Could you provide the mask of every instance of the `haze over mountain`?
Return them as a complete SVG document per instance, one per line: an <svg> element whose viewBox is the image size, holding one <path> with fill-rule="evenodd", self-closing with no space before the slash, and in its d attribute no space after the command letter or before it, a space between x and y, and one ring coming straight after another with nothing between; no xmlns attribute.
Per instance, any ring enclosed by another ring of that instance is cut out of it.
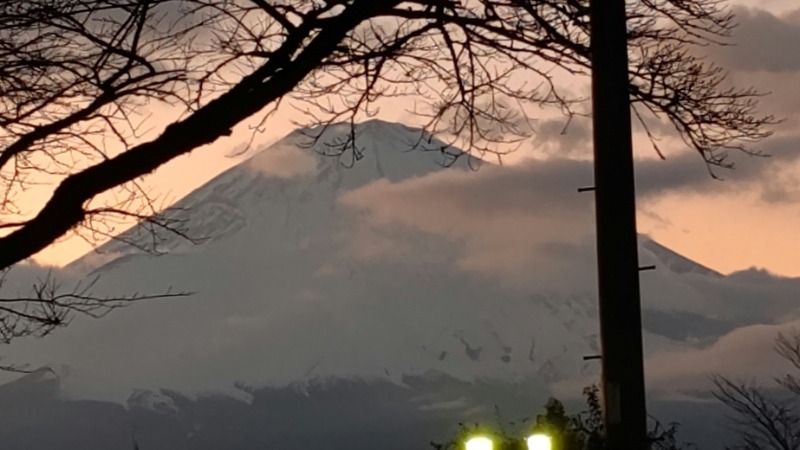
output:
<svg viewBox="0 0 800 450"><path fill-rule="evenodd" d="M510 420L537 410L549 393L576 397L582 385L596 381L598 365L581 357L599 353L594 271L592 197L575 193L575 187L592 178L588 162L553 158L513 167L499 167L469 156L453 159L456 152L404 125L372 121L359 125L355 149L336 157L323 155L347 138L348 126L333 126L311 147L305 132L296 132L223 173L175 204L168 216L180 222L197 244L170 233L154 237L137 226L68 266L60 275L68 280L99 277L95 293L162 292L168 288L195 292L186 298L136 304L98 320L80 319L48 339L17 341L4 352L7 360L49 367L0 388L0 440L16 448L47 448L59 439L71 439L69 448L99 449L130 448L132 435L143 448L305 448L332 442L353 447L420 448L465 418L494 418L496 404ZM716 368L737 369L714 360L742 342L764 343L779 329L794 324L799 281L750 270L725 277L643 237L640 260L659 269L642 275L648 374L652 400L703 399L705 375ZM20 291L38 268L23 265L3 292ZM762 353L740 359L743 364L770 358ZM155 242L160 256L141 252ZM675 361L703 361L682 367Z"/></svg>

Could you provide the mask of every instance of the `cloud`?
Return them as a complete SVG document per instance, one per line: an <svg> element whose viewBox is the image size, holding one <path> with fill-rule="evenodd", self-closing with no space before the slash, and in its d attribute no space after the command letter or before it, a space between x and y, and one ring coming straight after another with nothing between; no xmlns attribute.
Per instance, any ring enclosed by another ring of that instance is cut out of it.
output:
<svg viewBox="0 0 800 450"><path fill-rule="evenodd" d="M578 194L575 187L591 184L592 172L591 162L562 159L551 159L507 167L486 166L477 172L449 170L395 182L381 180L345 193L340 198L340 203L358 213L348 238L351 255L361 259L379 261L391 259L402 260L412 255L439 262L452 260L459 270L490 277L520 288L564 292L573 290L594 291L595 282L594 265L595 256L593 199L591 194ZM644 302L650 307L662 310L680 310L702 315L713 312L714 317L738 324L774 318L791 310L800 281L742 272L726 278L687 275L676 281L676 275L667 269L643 277L643 284L650 293ZM662 160L642 160L637 167L641 204L665 195L685 192L746 191L762 171L750 168L742 174L742 179L722 181L712 179L699 157L688 153L684 156ZM642 264L670 265L649 249L640 249ZM761 296L770 297L769 306L752 301Z"/></svg>
<svg viewBox="0 0 800 450"><path fill-rule="evenodd" d="M707 166L699 155L691 151L685 151L667 156L666 160L639 160L636 165L637 191L641 198L645 200L669 194L736 194L756 191L762 200L771 203L796 202L800 193L796 179L796 172L800 163L800 136L785 134L769 138L757 147L769 157L757 157L734 151L730 153L728 161L734 164L734 169L729 169ZM709 168L718 179L712 177Z"/></svg>
<svg viewBox="0 0 800 450"><path fill-rule="evenodd" d="M536 132L533 144L535 150L556 158L577 158L590 156L592 151L592 132L590 119L583 117L576 117L571 120L563 117L540 120L534 127Z"/></svg>
<svg viewBox="0 0 800 450"><path fill-rule="evenodd" d="M712 345L703 349L662 353L649 358L646 363L648 383L652 389L664 391L680 389L685 390L708 390L710 385L709 380L710 375L715 373L735 379L749 378L762 383L767 382L792 370L791 364L779 356L774 350L775 340L779 333L790 333L800 328L800 320L777 325L761 324L741 327L723 336Z"/></svg>
<svg viewBox="0 0 800 450"><path fill-rule="evenodd" d="M701 48L703 55L726 70L729 85L742 88L752 87L760 93L769 94L759 99L759 111L774 115L780 118L788 118L790 123L783 124L782 129L789 130L797 127L797 116L800 111L800 92L797 88L797 78L800 71L800 53L793 51L800 39L800 8L784 14L776 14L762 9L739 6L733 9L738 24L729 40L730 45L713 45Z"/></svg>
<svg viewBox="0 0 800 450"><path fill-rule="evenodd" d="M382 179L344 194L339 200L343 205L361 213L361 218L353 229L352 250L357 257L371 259L403 256L413 250L395 238L404 228L440 238L458 245L457 264L462 269L510 280L525 280L528 285L548 284L562 271L587 280L593 279L592 274L573 270L575 258L592 258L594 227L592 194L577 194L576 187L592 185L592 162L557 158L543 160L533 160L511 167L485 166L476 172L449 170L395 182ZM760 158L736 154L731 159L739 163L734 170L714 169L723 180L713 179L700 156L686 151L663 160L647 159L636 161L637 191L643 209L652 201L674 194L735 194L758 190L766 202L792 202L796 200L797 184L793 182L792 170L800 159L800 147L789 137L770 140L766 149L774 157ZM530 267L537 267L537 275L531 275ZM431 255L442 255L438 249ZM423 239L418 234L412 239Z"/></svg>
<svg viewBox="0 0 800 450"><path fill-rule="evenodd" d="M787 85L779 90L789 94L767 96L772 102L766 109L777 114L785 113L789 119L775 129L775 135L748 147L766 156L755 156L736 150L729 150L726 162L732 163L733 169L708 166L697 152L688 148L678 139L672 126L663 122L652 122L648 124L659 136L667 138L659 143L666 156L664 160L653 158L654 154L649 142L642 133L635 133L635 149L641 147L643 158L636 159L636 182L639 199L644 202L671 194L692 195L738 195L745 192L755 192L761 201L772 204L782 203L789 204L800 201L800 181L797 174L800 170L800 135L796 131L795 125L800 125L800 117L791 116L794 111L800 112L800 90ZM590 120L579 117L568 124L564 118L552 118L538 122L535 136L531 143L533 154L542 156L546 161L534 160L535 164L547 166L546 170L559 169L555 166L548 166L548 160L573 159L588 167L584 170L587 175L569 181L576 186L591 185L591 172L592 137ZM639 129L638 122L634 121L634 130ZM796 94L796 100L786 100ZM749 81L743 80L739 85L745 85ZM779 75L788 79L790 75ZM786 103L782 107L776 103Z"/></svg>
<svg viewBox="0 0 800 450"><path fill-rule="evenodd" d="M551 285L550 280L570 278L580 285L591 286L593 278L592 273L571 264L577 255L583 256L593 249L591 234L594 227L591 196L577 193L576 187L591 181L591 167L584 162L562 159L531 162L518 166L504 168L487 166L476 172L451 170L393 183L386 180L380 180L344 194L339 201L345 206L362 213L361 219L372 229L395 229L399 226L439 237L456 244L461 249L456 262L458 267L469 272L492 276L529 285ZM355 240L359 249L364 247L364 233L359 233ZM375 245L385 250L397 248L385 243Z"/></svg>
<svg viewBox="0 0 800 450"><path fill-rule="evenodd" d="M308 174L315 173L317 168L317 157L310 150L300 149L295 146L287 145L273 145L261 151L248 160L248 167L267 175L283 179L289 179Z"/></svg>
<svg viewBox="0 0 800 450"><path fill-rule="evenodd" d="M746 71L791 72L800 70L800 53L793 50L800 41L800 22L797 18L800 14L799 10L782 16L773 14L765 10L742 7L735 7L734 11L738 25L734 31L732 38L734 45L728 46L715 46L709 47L710 56L724 67L731 70Z"/></svg>
<svg viewBox="0 0 800 450"><path fill-rule="evenodd" d="M796 369L774 351L776 338L779 333L792 333L800 328L800 321L779 324L759 324L740 327L722 336L711 345L702 348L671 350L653 353L645 359L645 374L648 397L652 400L683 400L702 401L710 396L713 386L711 379L715 374L724 376L734 381L745 380L766 386L773 385L773 380L787 373L795 373ZM562 398L576 397L582 387L597 382L597 378L590 376L579 376L557 382L552 387L554 394ZM645 336L645 349L654 344L657 339L652 336Z"/></svg>
<svg viewBox="0 0 800 450"><path fill-rule="evenodd" d="M792 11L786 12L783 16L786 21L790 23L795 25L800 26L800 8L797 9Z"/></svg>

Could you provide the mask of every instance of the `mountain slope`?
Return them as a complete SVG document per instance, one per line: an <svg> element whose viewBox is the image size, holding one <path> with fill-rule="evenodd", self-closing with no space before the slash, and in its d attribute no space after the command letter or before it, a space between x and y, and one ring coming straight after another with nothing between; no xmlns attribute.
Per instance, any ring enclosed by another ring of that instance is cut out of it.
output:
<svg viewBox="0 0 800 450"><path fill-rule="evenodd" d="M196 292L185 299L139 303L98 320L78 319L54 339L23 341L9 350L7 358L52 366L58 375L58 393L46 396L67 417L86 410L87 421L106 410L111 417L120 412L109 404L85 400L108 400L126 408L111 428L134 422L147 429L148 448L218 448L237 441L237 448L260 448L281 432L287 448L305 448L319 441L290 440L308 432L289 427L345 409L338 426L368 421L378 428L392 417L407 417L405 431L493 415L493 401L519 415L547 397L550 386L570 380L595 382L599 365L581 357L599 353L594 280L584 275L593 272L592 240L575 234L574 225L547 216L575 206L547 196L531 204L519 185L545 178L542 171L530 174L494 166L471 172L468 157L452 160L437 140L420 139L420 131L375 120L358 126L357 163L349 151L339 157L323 156L348 137L349 128L335 125L312 147L302 132L296 132L215 178L178 202L167 216L183 224L198 245L168 233L155 240L159 256L140 251L153 243L152 236L136 227L67 267L67 273L99 277L96 293L160 292L169 288ZM652 242L642 242L642 263L656 263L660 270L642 276L647 355L704 347L739 325L771 318L754 312L751 306L732 307L728 296L742 287ZM481 251L494 241L474 240L456 228L470 228L477 234L506 234L523 244L525 236L515 225L537 226L514 210L509 214L509 205L532 211L557 224L552 231L545 221L540 234L565 239L529 250L541 252L540 266L524 267L533 279L569 268L563 282L543 288L513 282L482 266L464 265L466 251ZM414 190L416 197L377 197L393 215L377 216L374 210L354 208L341 199L349 193L373 188ZM412 217L414 203L441 194L466 201L467 214L451 209L444 200L430 212L458 218L452 228L428 226L438 218ZM263 436L264 416L286 427ZM487 217L511 226L502 229L477 227ZM29 448L35 429L25 428L22 448ZM123 448L131 443L126 435L108 448ZM577 219L591 215L591 209L581 202ZM473 180L487 184L477 191L463 188ZM13 403L33 400L9 400L1 410L14 410ZM341 442L360 442L357 432ZM293 419L281 421L275 407ZM372 396L367 403L355 403L363 395ZM48 421L62 423L55 412ZM504 182L506 170L516 177Z"/></svg>
<svg viewBox="0 0 800 450"><path fill-rule="evenodd" d="M502 280L468 273L454 265L462 244L406 227L390 227L389 234L373 242L362 214L337 201L345 193L382 180L406 183L440 171L461 172L469 169L467 157L448 161L438 140L420 141L419 130L373 120L359 126L356 145L360 160L349 168L347 151L340 157L321 156L348 136L349 127L333 126L310 148L305 132L296 132L225 172L176 203L176 210L167 214L204 241L196 245L172 234L157 240L158 257L138 250L152 242L152 236L135 227L99 249L99 255L87 255L68 268L100 275L98 292L158 292L172 288L196 292L186 299L137 305L98 321L80 321L64 331L65 341L32 343L38 363L70 366L71 389L80 395L124 397L131 387L163 387L193 391L212 389L229 390L235 380L258 386L279 386L338 378L386 379L400 384L403 376L442 373L460 380L494 379L514 382L534 378L545 384L574 376L597 373L597 363L582 361L582 356L599 352L594 290L538 291L505 286ZM697 311L672 311L669 305L663 305L648 314L648 351L685 348L697 332L690 318L702 328L707 325ZM361 253L386 245L402 248L396 256L375 259ZM720 318L719 330L732 326ZM367 242L371 248L353 250Z"/></svg>

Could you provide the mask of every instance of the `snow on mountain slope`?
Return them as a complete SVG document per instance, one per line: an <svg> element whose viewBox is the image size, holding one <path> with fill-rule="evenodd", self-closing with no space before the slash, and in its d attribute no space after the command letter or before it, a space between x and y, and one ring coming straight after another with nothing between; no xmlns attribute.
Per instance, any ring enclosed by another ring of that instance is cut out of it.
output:
<svg viewBox="0 0 800 450"><path fill-rule="evenodd" d="M321 135L317 129L299 130L219 175L174 204L165 216L180 222L180 228L187 230L190 237L201 242L211 242L231 236L250 223L258 222L259 226L294 227L290 232L299 232L326 225L314 222L315 215L322 216L335 205L335 197L343 192L379 179L398 180L421 176L446 166L455 169L480 166L481 162L474 156L452 157L461 151L450 148L420 130L375 120L358 125L356 147L341 148L350 133L350 125L332 124ZM121 256L141 253L137 247L151 249L153 245L152 232L142 227L134 227L120 234L119 239L100 246L97 252L88 254L71 264L70 269L93 269ZM156 251L194 250L195 245L183 237L161 230ZM265 233L260 238L272 238L277 242L285 242L287 235Z"/></svg>
<svg viewBox="0 0 800 450"><path fill-rule="evenodd" d="M675 252L652 240L647 240L642 243L642 247L652 252L661 263L665 265L673 272L681 274L694 273L712 277L720 277L723 275L718 272L706 267Z"/></svg>
<svg viewBox="0 0 800 450"><path fill-rule="evenodd" d="M63 339L35 342L27 355L46 355L36 361L70 364L76 389L102 390L103 384L200 389L219 388L240 380L255 384L282 385L316 379L353 376L398 380L404 375L441 371L463 380L490 377L515 381L534 375L546 381L591 369L580 356L598 351L591 295L587 293L565 302L539 295L506 292L494 282L465 275L448 264L450 244L399 229L396 241L440 255L439 262L414 257L377 263L356 258L346 252L348 236L358 221L335 200L343 192L379 179L406 180L439 170L446 164L437 141L423 144L429 152L409 149L420 132L397 125L374 121L361 125L358 144L364 157L349 169L339 159L319 155L326 147L307 149L296 142L303 139L298 132L215 178L176 204L190 234L209 238L197 247L177 237L166 237L159 249L168 253L157 258L115 241L99 248L105 264L97 268L95 254L75 262L70 270L92 270L101 276L97 292L161 291L171 288L197 292L190 298L141 304L113 314L100 321L78 321L62 333ZM287 178L264 169L269 153L290 148L300 160L311 156L317 167ZM463 157L447 170L465 170L468 159ZM121 235L125 241L139 239L136 228ZM328 133L342 133L335 127Z"/></svg>
<svg viewBox="0 0 800 450"><path fill-rule="evenodd" d="M403 377L439 373L460 380L498 380L515 383L534 378L545 385L566 378L597 374L597 362L584 362L581 356L599 353L595 297L591 278L558 290L514 286L500 278L468 271L458 263L469 245L466 237L444 238L411 222L374 228L363 225L371 212L355 210L339 201L344 194L380 183L390 186L413 182L444 171L467 180L485 171L468 172L468 157L450 161L437 140L419 142L420 132L401 125L372 121L359 125L357 146L360 159L350 168L351 152L338 157L321 156L331 149L325 144L347 138L347 126L333 126L312 149L303 133L296 132L239 165L223 173L178 202L171 217L182 221L191 236L204 239L197 246L170 234L157 242L161 256L146 254L129 245L114 241L70 265L68 271L100 275L97 293L160 292L169 288L196 292L188 298L132 305L98 321L78 319L55 339L17 343L7 355L11 359L71 367L61 386L77 397L126 399L133 388L169 388L187 392L214 390L236 392L235 381L254 386L288 386L345 378L384 380L403 385ZM696 283L706 283L709 274L700 270L678 271L664 259L668 250L645 245L653 255L671 268L645 280L659 296L644 295L647 353L704 345L737 324L723 313L724 309L696 289ZM153 238L135 227L121 235L121 240L146 246ZM474 194L507 203L518 200L513 192ZM589 254L573 260L584 266L593 259ZM574 266L576 273L591 273L591 268ZM530 271L548 273L543 265ZM407 205L391 203L398 211ZM478 222L477 214L464 220ZM561 247L544 247L549 253Z"/></svg>

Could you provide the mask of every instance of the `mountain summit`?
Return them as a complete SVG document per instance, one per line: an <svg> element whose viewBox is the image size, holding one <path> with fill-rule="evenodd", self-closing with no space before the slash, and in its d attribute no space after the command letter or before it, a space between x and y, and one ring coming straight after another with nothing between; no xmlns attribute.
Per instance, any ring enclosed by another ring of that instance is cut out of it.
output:
<svg viewBox="0 0 800 450"><path fill-rule="evenodd" d="M189 239L162 229L153 229L145 223L133 227L97 249L70 264L70 269L95 269L121 256L139 254L146 250L158 253L193 249L197 243L208 243L232 236L248 225L259 221L273 222L293 223L299 227L313 226L306 217L295 216L302 211L321 214L333 207L336 197L344 192L380 179L396 181L422 176L446 167L456 170L479 167L483 163L480 159L449 146L422 130L379 120L369 120L353 127L349 124L334 124L324 128L299 129L217 176L174 204L163 214L168 222L187 232ZM275 232L274 237L280 242L286 238Z"/></svg>

